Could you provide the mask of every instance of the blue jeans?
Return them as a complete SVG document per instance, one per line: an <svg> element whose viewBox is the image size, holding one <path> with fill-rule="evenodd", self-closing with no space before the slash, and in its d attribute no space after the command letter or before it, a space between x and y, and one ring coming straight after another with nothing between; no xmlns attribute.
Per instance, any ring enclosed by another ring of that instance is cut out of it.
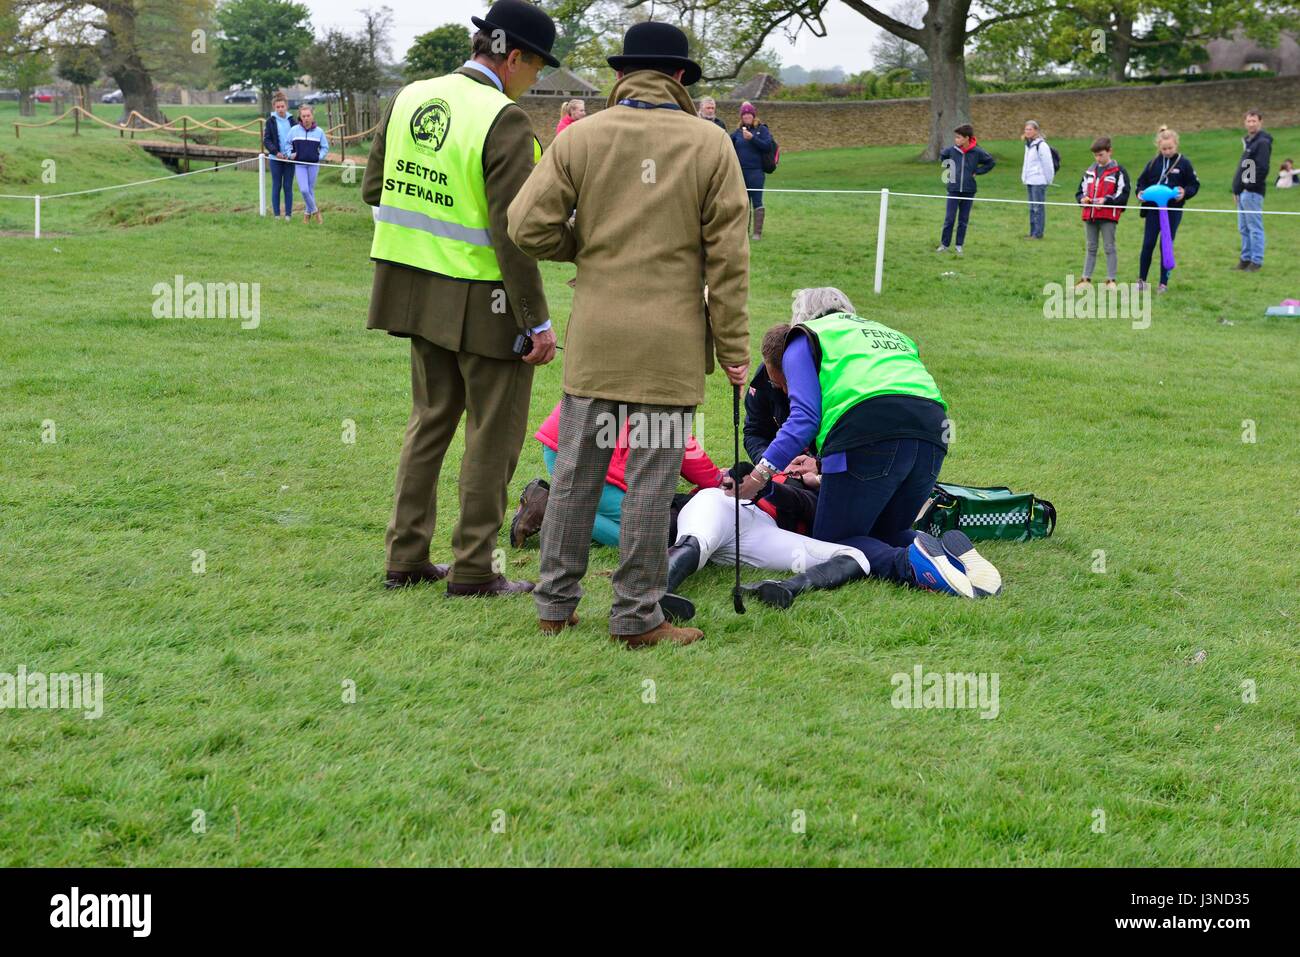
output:
<svg viewBox="0 0 1300 957"><path fill-rule="evenodd" d="M973 202L968 195L960 194L949 194L947 199L945 217L941 237L941 245L945 247L949 245L955 219L957 225L956 246L963 246Z"/></svg>
<svg viewBox="0 0 1300 957"><path fill-rule="evenodd" d="M1242 192L1237 197L1239 231L1242 237L1241 259L1258 264L1262 264L1265 248L1265 236L1262 215L1251 215L1249 211L1257 213L1263 209L1264 194L1249 192Z"/></svg>
<svg viewBox="0 0 1300 957"><path fill-rule="evenodd" d="M619 547L619 541L622 505L625 493L616 486L606 482L599 500L597 513L593 526L592 538L596 543L612 547ZM553 475L557 456L557 452L543 445L543 456L548 475Z"/></svg>
<svg viewBox="0 0 1300 957"><path fill-rule="evenodd" d="M765 183L765 173L760 169L742 168L742 174L748 193L751 208L763 208L763 190Z"/></svg>
<svg viewBox="0 0 1300 957"><path fill-rule="evenodd" d="M283 190L284 202L284 211L286 215L292 215L294 168L293 164L270 157L269 161L272 184L272 206L274 215L278 217L281 212L281 190Z"/></svg>
<svg viewBox="0 0 1300 957"><path fill-rule="evenodd" d="M1144 221L1145 229L1142 248L1140 254L1140 280L1147 281L1153 255L1160 246L1160 224L1158 210L1151 210ZM1182 211L1170 209L1168 215L1171 243L1174 239L1181 221ZM1163 260L1161 256L1160 284L1168 285L1170 272L1163 267Z"/></svg>
<svg viewBox="0 0 1300 957"><path fill-rule="evenodd" d="M947 449L918 439L894 439L846 450L846 471L823 475L811 537L860 549L870 561L872 576L907 585L914 582L906 551L916 534L910 527L933 489Z"/></svg>
<svg viewBox="0 0 1300 957"><path fill-rule="evenodd" d="M1031 204L1029 208L1029 235L1038 238L1042 238L1044 234L1045 222L1045 205L1040 205L1045 202L1047 188L1045 184L1039 185L1027 185L1028 199Z"/></svg>

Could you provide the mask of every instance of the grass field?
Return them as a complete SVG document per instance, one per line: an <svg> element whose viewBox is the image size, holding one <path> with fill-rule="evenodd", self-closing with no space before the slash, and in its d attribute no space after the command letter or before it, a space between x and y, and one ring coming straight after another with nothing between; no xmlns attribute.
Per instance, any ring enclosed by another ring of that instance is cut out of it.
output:
<svg viewBox="0 0 1300 957"><path fill-rule="evenodd" d="M1008 583L999 599L965 603L870 582L802 598L791 612L731 612L726 569L707 569L689 583L707 639L689 649L620 650L604 633L613 551L597 548L579 629L543 639L528 599L450 603L439 586L384 593L382 538L409 400L406 345L365 328L371 216L336 170L322 175L323 228L257 218L254 175L222 171L136 189L47 202L41 242L30 239L31 204L0 200L0 670L103 672L104 717L91 721L72 711L0 711L0 862L12 865L505 864L1286 865L1300 856L1295 536L1300 325L1262 312L1300 289L1300 218L1269 217L1265 271L1237 274L1234 217L1188 213L1178 239L1179 269L1144 330L1125 319L1045 319L1044 286L1078 274L1083 250L1077 211L1049 209L1047 241L1026 244L1024 207L978 204L963 260L934 254L942 203L898 198L891 205L884 295L871 295L878 198L769 194L768 235L753 250L751 340L787 315L792 288L834 283L860 308L917 338L958 424L945 479L1031 490L1056 502L1061 524L1052 540L988 547ZM5 105L0 123L0 193L48 193L158 176L164 168L108 132L26 131L15 141ZM937 168L915 164L913 147L788 154L769 186L941 192ZM154 319L154 285L179 275L202 282L260 282L261 325L243 330L236 319ZM892 674L923 669L999 675L1000 714L892 708ZM1227 206L1239 134L1226 130L1183 137L1204 184L1197 206ZM729 388L715 375L704 408L704 446L723 460L731 444ZM981 195L1020 197L1018 142L992 141L999 168L981 181ZM457 445L443 475L435 558L444 560L455 509ZM530 420L538 425L561 394L559 362L538 373ZM1131 210L1120 225L1121 278L1135 279L1140 223ZM1048 198L1068 201L1088 143L1062 140L1063 182ZM568 314L570 266L543 266L558 326ZM1118 139L1117 157L1135 177L1154 148L1146 137ZM539 444L529 439L512 489L543 472ZM1276 158L1300 153L1300 129L1274 130ZM537 551L510 551L511 574L535 576ZM1266 208L1300 210L1300 191L1270 192ZM56 161L57 183L40 182L45 159Z"/></svg>

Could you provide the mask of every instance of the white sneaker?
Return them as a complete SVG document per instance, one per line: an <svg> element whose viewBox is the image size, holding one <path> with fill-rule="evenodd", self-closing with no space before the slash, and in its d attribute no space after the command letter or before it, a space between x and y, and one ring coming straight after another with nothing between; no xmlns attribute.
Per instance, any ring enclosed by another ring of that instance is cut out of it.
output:
<svg viewBox="0 0 1300 957"><path fill-rule="evenodd" d="M959 245L955 247L955 251L957 256L963 256L963 247Z"/></svg>
<svg viewBox="0 0 1300 957"><path fill-rule="evenodd" d="M940 245L934 250L938 253L943 253L947 251L948 247L944 245Z"/></svg>
<svg viewBox="0 0 1300 957"><path fill-rule="evenodd" d="M975 597L984 597L998 595L1002 589L1002 577L994 565L978 553L970 539L965 533L957 530L949 530L942 535L940 540L944 551L958 568L964 572L973 587Z"/></svg>

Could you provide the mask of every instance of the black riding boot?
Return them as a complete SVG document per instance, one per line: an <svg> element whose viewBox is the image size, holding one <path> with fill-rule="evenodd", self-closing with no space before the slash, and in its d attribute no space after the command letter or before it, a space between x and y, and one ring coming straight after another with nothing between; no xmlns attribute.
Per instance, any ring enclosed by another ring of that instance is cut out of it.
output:
<svg viewBox="0 0 1300 957"><path fill-rule="evenodd" d="M827 590L836 588L866 576L858 562L851 556L839 555L826 562L813 567L804 573L782 581L769 580L741 587L743 591L753 594L766 604L785 609L791 606L798 595L805 591L818 589Z"/></svg>
<svg viewBox="0 0 1300 957"><path fill-rule="evenodd" d="M668 551L668 569L667 594L661 599L660 607L666 617L673 622L687 621L694 617L695 609L692 602L684 597L673 593L685 580L698 569L701 550L698 540L691 536L686 536L680 543L670 547Z"/></svg>

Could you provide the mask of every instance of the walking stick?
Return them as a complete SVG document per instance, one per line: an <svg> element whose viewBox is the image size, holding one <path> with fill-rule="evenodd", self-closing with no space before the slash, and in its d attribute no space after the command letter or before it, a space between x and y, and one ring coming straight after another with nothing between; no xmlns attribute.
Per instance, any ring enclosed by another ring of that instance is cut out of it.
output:
<svg viewBox="0 0 1300 957"><path fill-rule="evenodd" d="M737 614L746 614L741 588L740 569L740 506L739 469L740 393L741 385L733 384L733 421L734 463L733 474L735 506L734 564L735 576L733 591L733 605Z"/></svg>

